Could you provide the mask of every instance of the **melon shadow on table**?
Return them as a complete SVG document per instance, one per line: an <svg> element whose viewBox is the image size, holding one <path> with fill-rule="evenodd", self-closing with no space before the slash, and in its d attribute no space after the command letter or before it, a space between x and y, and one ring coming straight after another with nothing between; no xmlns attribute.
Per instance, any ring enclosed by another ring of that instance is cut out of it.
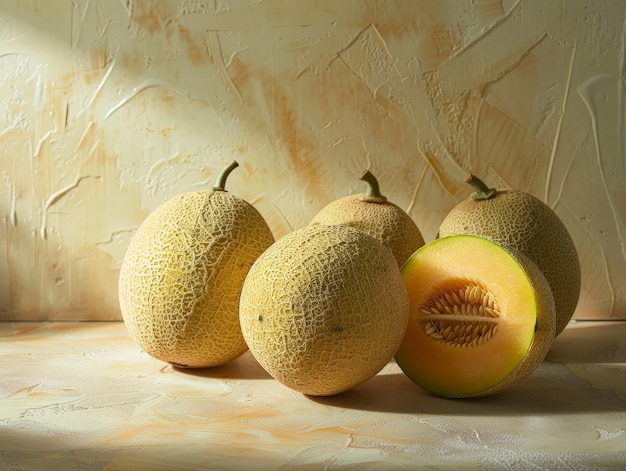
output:
<svg viewBox="0 0 626 471"><path fill-rule="evenodd" d="M564 364L577 364L581 363L592 364L626 364L626 320L618 321L603 322L588 320L590 321L576 321L560 335L555 339L546 359L552 361ZM623 382L626 384L626 377Z"/></svg>
<svg viewBox="0 0 626 471"><path fill-rule="evenodd" d="M203 368L188 368L171 366L178 372L195 376L219 379L250 380L263 380L272 379L271 375L259 364L249 351L247 351L239 357L225 364L219 366Z"/></svg>
<svg viewBox="0 0 626 471"><path fill-rule="evenodd" d="M334 396L307 396L310 400L318 403L343 409L369 410L375 412L406 414L425 414L471 416L497 416L558 415L617 412L626 412L626 403L611 391L604 391L593 388L588 382L570 373L565 365L544 361L540 367L528 377L506 391L490 396L474 398L445 398L432 395L416 385L402 373L380 374L370 379L358 387Z"/></svg>

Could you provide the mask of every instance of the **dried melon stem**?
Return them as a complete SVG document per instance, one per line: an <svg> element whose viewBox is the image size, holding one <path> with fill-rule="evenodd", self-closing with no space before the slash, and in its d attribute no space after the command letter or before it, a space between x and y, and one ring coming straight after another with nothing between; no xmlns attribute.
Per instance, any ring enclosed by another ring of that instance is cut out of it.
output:
<svg viewBox="0 0 626 471"><path fill-rule="evenodd" d="M239 165L237 161L233 161L223 169L217 177L215 186L212 187L213 191L226 191L225 188L226 181L230 173Z"/></svg>
<svg viewBox="0 0 626 471"><path fill-rule="evenodd" d="M360 177L360 180L365 181L368 185L368 189L363 198L363 200L368 202L381 204L387 201L386 197L380 193L379 185L377 180L373 174L369 170L365 170Z"/></svg>
<svg viewBox="0 0 626 471"><path fill-rule="evenodd" d="M481 180L477 177L470 173L468 173L464 180L465 182L469 184L474 188L475 192L471 196L472 200L477 201L489 199L495 195L496 191L494 188L490 188Z"/></svg>
<svg viewBox="0 0 626 471"><path fill-rule="evenodd" d="M497 330L500 317L499 309L495 299L490 292L476 283L463 281L439 290L425 302L421 309L424 321L424 331L433 340L440 341L452 346L465 347L473 347L483 344L493 337Z"/></svg>

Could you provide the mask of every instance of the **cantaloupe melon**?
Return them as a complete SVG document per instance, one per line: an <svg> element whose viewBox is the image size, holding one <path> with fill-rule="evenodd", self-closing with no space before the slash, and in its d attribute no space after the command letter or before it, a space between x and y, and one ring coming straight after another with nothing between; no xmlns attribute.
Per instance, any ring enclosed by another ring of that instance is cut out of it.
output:
<svg viewBox="0 0 626 471"><path fill-rule="evenodd" d="M331 202L320 210L309 224L320 224L331 225L338 224L347 225L362 230L379 240L391 250L400 267L412 253L424 244L424 239L417 225L409 215L401 208L387 199L380 191L378 181L370 171L365 170L359 178L369 185L366 193L347 196Z"/></svg>
<svg viewBox="0 0 626 471"><path fill-rule="evenodd" d="M417 250L400 270L409 295L410 305L409 321L404 339L395 356L397 363L409 378L424 389L435 395L446 397L471 397L491 395L508 389L533 372L545 357L552 343L555 330L555 310L554 301L547 281L537 266L521 253L508 250L489 240L475 236L459 235L436 239Z"/></svg>
<svg viewBox="0 0 626 471"><path fill-rule="evenodd" d="M253 356L270 375L288 387L308 395L325 396L337 394L357 386L373 376L391 360L403 337L408 317L408 297L396 261L389 250L379 241L364 232L348 226L313 225L304 227L285 235L264 252L253 265L245 280L240 300L240 321L243 334Z"/></svg>
<svg viewBox="0 0 626 471"><path fill-rule="evenodd" d="M527 193L512 189L498 189L489 188L478 178L470 174L465 179L475 190L471 197L454 207L441 223L438 234L441 237L457 234L469 234L488 238L500 244L520 251L534 262L542 271L552 290L556 306L556 335L559 335L573 317L579 298L581 286L581 269L576 247L566 227L553 210L539 199Z"/></svg>
<svg viewBox="0 0 626 471"><path fill-rule="evenodd" d="M153 211L140 226L130 243L121 268L119 282L119 297L122 316L130 335L143 350L157 359L182 367L207 367L220 365L235 359L247 350L239 324L239 298L244 279L254 261L274 240L271 230L259 212L244 200L226 191L224 187L227 176L239 164L232 162L219 176L213 189L185 193L168 200Z"/></svg>

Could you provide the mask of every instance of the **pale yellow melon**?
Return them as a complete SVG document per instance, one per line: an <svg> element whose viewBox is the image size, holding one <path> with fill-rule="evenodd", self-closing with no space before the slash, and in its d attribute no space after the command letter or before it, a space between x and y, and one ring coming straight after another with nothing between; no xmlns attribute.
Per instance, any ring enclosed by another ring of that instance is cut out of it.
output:
<svg viewBox="0 0 626 471"><path fill-rule="evenodd" d="M410 379L432 394L445 397L474 397L492 395L506 390L517 384L533 372L542 362L551 347L555 330L555 304L550 288L543 274L533 262L518 251L507 249L487 239L465 234L440 238L426 244L411 256L401 271L410 298L410 315L405 337L395 356L397 363Z"/></svg>
<svg viewBox="0 0 626 471"><path fill-rule="evenodd" d="M254 357L270 375L288 387L308 395L325 396L340 393L357 386L373 376L391 360L403 337L408 317L408 298L396 261L389 250L379 241L364 232L348 226L313 225L296 230L281 238L257 259L245 280L240 301L240 321L244 337Z"/></svg>
<svg viewBox="0 0 626 471"><path fill-rule="evenodd" d="M413 252L424 244L424 239L417 225L406 212L395 204L389 201L380 192L378 182L372 173L366 170L359 179L366 181L368 185L368 191L362 194L352 195L335 200L324 207L315 215L310 224L320 224L331 225L338 224L347 225L362 230L380 241L391 250L400 267Z"/></svg>
<svg viewBox="0 0 626 471"><path fill-rule="evenodd" d="M155 358L182 367L207 367L221 365L238 357L247 350L239 324L239 297L246 274L257 257L274 242L272 233L262 216L252 205L225 190L224 185L227 175L238 165L234 161L220 175L214 189L181 194L165 202L150 214L138 229L129 246L121 268L119 282L119 299L124 322L131 336L142 349Z"/></svg>
<svg viewBox="0 0 626 471"><path fill-rule="evenodd" d="M553 210L539 199L527 193L512 189L491 189L476 177L470 174L466 179L476 190L472 197L462 202L452 209L442 222L438 233L440 237L457 234L470 234L488 238L500 244L520 251L534 262L542 271L552 290L556 306L556 335L561 333L573 316L579 299L581 284L581 269L576 247L566 227Z"/></svg>

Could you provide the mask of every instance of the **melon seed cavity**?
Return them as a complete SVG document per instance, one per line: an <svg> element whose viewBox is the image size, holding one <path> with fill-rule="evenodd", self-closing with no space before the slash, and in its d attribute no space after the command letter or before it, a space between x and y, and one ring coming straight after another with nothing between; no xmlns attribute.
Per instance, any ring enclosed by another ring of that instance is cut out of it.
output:
<svg viewBox="0 0 626 471"><path fill-rule="evenodd" d="M458 287L448 287L439 291L430 297L420 310L425 320L424 329L426 334L434 340L442 342L452 346L465 347L474 347L485 343L496 333L500 314L496 301L492 294L482 287L472 282L461 282Z"/></svg>

